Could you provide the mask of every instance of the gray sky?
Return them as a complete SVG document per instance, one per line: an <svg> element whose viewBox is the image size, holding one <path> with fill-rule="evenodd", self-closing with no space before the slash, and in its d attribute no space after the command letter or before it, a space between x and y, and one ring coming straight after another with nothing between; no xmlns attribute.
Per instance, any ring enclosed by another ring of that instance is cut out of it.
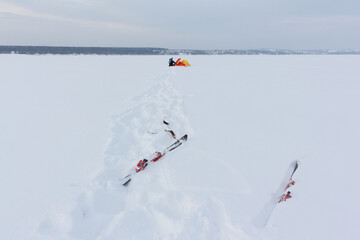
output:
<svg viewBox="0 0 360 240"><path fill-rule="evenodd" d="M360 0L354 0L203 0L184 0L178 1L158 0L5 0L0 0L0 45L39 45L62 46L142 47L155 47L195 49L242 49L265 48L298 49L339 49L360 48Z"/></svg>

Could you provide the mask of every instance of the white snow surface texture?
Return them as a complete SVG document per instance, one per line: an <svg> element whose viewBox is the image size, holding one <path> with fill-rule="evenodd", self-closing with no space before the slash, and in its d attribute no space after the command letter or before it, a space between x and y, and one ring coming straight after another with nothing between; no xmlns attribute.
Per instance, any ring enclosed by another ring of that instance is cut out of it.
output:
<svg viewBox="0 0 360 240"><path fill-rule="evenodd" d="M192 66L188 68L167 66L168 56L37 56L1 55L0 104L0 186L1 192L0 239L108 240L153 239L169 240L270 239L302 240L307 239L359 239L360 195L357 189L360 153L360 80L359 56L185 56ZM136 175L127 187L122 186L120 180L140 160L174 142L162 123L164 118L170 123L169 127L180 137L188 133L188 141ZM290 163L297 159L300 164L294 176L296 183L291 189L293 198L279 204L273 209L266 209L278 188ZM265 228L258 228L254 222L267 210L274 210Z"/></svg>

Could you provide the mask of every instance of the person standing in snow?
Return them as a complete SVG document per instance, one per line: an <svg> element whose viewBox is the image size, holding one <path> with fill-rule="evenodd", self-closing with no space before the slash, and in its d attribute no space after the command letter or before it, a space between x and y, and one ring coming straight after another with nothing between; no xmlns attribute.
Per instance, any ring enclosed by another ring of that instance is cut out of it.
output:
<svg viewBox="0 0 360 240"><path fill-rule="evenodd" d="M175 66L175 62L172 57L171 59L170 57L169 62L169 67L174 66Z"/></svg>

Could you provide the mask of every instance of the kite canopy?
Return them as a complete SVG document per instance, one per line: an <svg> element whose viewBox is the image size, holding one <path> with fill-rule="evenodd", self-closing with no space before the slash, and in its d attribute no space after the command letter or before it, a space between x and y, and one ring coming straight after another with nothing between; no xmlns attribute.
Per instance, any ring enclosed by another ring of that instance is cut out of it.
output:
<svg viewBox="0 0 360 240"><path fill-rule="evenodd" d="M177 60L175 64L175 66L182 66L186 67L191 66L188 62L187 60L181 60L181 58L177 59Z"/></svg>

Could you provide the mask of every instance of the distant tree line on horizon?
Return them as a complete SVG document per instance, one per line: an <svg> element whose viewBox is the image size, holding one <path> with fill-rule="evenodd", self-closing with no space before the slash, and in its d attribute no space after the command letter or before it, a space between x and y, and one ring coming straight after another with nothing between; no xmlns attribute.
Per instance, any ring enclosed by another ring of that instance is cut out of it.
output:
<svg viewBox="0 0 360 240"><path fill-rule="evenodd" d="M0 54L17 54L40 55L50 54L61 55L313 55L354 55L360 54L360 49L338 50L321 49L319 50L293 50L271 49L253 49L243 50L239 49L217 50L201 50L179 49L155 48L123 47L70 47L36 46L0 46Z"/></svg>

